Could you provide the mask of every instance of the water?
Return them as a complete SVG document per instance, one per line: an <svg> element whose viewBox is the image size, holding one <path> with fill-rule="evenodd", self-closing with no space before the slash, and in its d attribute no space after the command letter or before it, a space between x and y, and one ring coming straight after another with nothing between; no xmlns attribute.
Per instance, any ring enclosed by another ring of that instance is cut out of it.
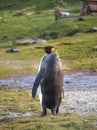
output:
<svg viewBox="0 0 97 130"><path fill-rule="evenodd" d="M89 71L82 71L80 72L76 72L64 75L64 90L97 90L97 72ZM22 90L20 89L24 90L28 90L32 89L33 84L35 77L33 76L25 76L21 77L14 77L7 80L6 79L0 80L0 89L2 90L7 89Z"/></svg>
<svg viewBox="0 0 97 130"><path fill-rule="evenodd" d="M70 74L64 76L64 89L67 90L97 90L97 72L93 72L87 71L84 72L84 71L80 72L77 72Z"/></svg>
<svg viewBox="0 0 97 130"><path fill-rule="evenodd" d="M27 90L32 89L33 84L35 77L33 76L22 76L24 77L20 77L16 78L18 77L7 79L9 80L0 80L0 85L2 86L1 89L8 89L19 90L23 89L21 90Z"/></svg>

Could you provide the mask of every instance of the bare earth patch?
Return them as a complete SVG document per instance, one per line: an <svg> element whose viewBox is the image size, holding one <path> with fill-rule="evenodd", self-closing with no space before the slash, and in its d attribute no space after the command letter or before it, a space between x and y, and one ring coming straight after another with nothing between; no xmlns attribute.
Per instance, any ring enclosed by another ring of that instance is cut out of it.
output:
<svg viewBox="0 0 97 130"><path fill-rule="evenodd" d="M64 91L64 93L65 97L63 98L62 105L61 104L60 112L64 113L65 112L74 112L81 115L87 115L96 114L97 116L97 91Z"/></svg>

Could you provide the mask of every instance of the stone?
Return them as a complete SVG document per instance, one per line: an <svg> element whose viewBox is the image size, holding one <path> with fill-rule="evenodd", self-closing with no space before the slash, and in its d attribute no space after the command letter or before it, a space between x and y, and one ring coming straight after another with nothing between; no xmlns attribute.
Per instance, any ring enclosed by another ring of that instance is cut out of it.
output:
<svg viewBox="0 0 97 130"><path fill-rule="evenodd" d="M15 45L30 45L35 43L35 40L34 40L30 38L25 38L27 39L20 39L14 40L12 44Z"/></svg>
<svg viewBox="0 0 97 130"><path fill-rule="evenodd" d="M82 21L84 21L84 19L85 18L81 17L77 20Z"/></svg>
<svg viewBox="0 0 97 130"><path fill-rule="evenodd" d="M97 51L97 46L95 46L91 49L94 51Z"/></svg>
<svg viewBox="0 0 97 130"><path fill-rule="evenodd" d="M19 12L13 15L14 16L23 16L27 14L26 12Z"/></svg>
<svg viewBox="0 0 97 130"><path fill-rule="evenodd" d="M0 39L5 41L9 39L9 36L5 35Z"/></svg>
<svg viewBox="0 0 97 130"><path fill-rule="evenodd" d="M61 20L62 18L66 18L71 16L69 12L60 12L60 16Z"/></svg>
<svg viewBox="0 0 97 130"><path fill-rule="evenodd" d="M46 43L47 41L43 39L37 39L33 42L36 43Z"/></svg>
<svg viewBox="0 0 97 130"><path fill-rule="evenodd" d="M7 52L19 52L19 49L15 48L11 48L7 50L5 51Z"/></svg>
<svg viewBox="0 0 97 130"><path fill-rule="evenodd" d="M94 28L90 28L87 32L97 32L97 27L92 27Z"/></svg>

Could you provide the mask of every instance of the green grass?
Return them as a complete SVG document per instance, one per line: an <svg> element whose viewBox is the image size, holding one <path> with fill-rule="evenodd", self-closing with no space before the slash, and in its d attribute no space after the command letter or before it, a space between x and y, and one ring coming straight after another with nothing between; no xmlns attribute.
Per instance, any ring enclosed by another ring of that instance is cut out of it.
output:
<svg viewBox="0 0 97 130"><path fill-rule="evenodd" d="M1 111L3 111L1 115L6 114L6 115L10 113L8 112L13 112L24 113L30 110L33 111L37 111L38 113L39 109L41 110L40 106L39 105L39 101L37 98L36 101L32 101L31 92L32 91L27 90L23 91L23 90L18 91L12 90L8 90L2 91L2 90L0 91L1 99L0 101ZM0 86L3 87L5 86Z"/></svg>
<svg viewBox="0 0 97 130"><path fill-rule="evenodd" d="M92 49L96 46L97 40L96 38L97 34L95 33L87 33L85 34L80 34L70 37L70 36L68 37L60 38L56 40L52 40L45 44L45 46L47 45L54 45L57 50L62 61L63 69L66 67L66 68L70 68L71 70L84 69L96 69L97 67L97 51ZM38 65L39 65L39 61L41 58L45 53L40 50L35 49L36 46L44 46L43 44L37 44L39 45L23 46L17 46L18 49L19 47L20 52L16 53L8 53L4 52L10 47L5 47L0 49L0 55L2 55L0 65L0 73L1 73L0 77L2 78L6 77L5 78L14 76L33 75L37 73ZM6 61L6 60L10 62L8 64ZM11 47L14 47L10 45L8 45ZM2 46L4 46L3 43ZM6 43L5 44L6 46Z"/></svg>
<svg viewBox="0 0 97 130"><path fill-rule="evenodd" d="M52 0L54 1L50 0L49 1L45 0L40 0L42 1L36 0L31 1L33 0L17 0L19 1L12 0L8 1L10 0L5 0L5 2L2 0L0 2L0 10L16 10L23 9L27 8L29 11L29 7L33 9L34 11L37 10L45 10L53 8L57 5L59 5L63 7L69 5L71 6L72 4L76 6L78 4L80 4L80 0L76 1L77 0L73 0L72 2L68 0L63 0L63 4L59 4L62 2L59 0ZM5 3L6 1L6 5Z"/></svg>
<svg viewBox="0 0 97 130"><path fill-rule="evenodd" d="M97 17L92 15L84 16L84 21L78 21L80 9L80 0L63 0L63 2L58 0L17 0L0 0L0 18L2 17L4 19L0 19L0 79L4 78L8 78L16 76L33 75L37 74L38 65L41 58L45 53L34 48L38 46L54 45L57 50L62 61L63 69L71 68L69 70L86 69L97 69L97 51L92 49L97 45L97 33L87 33L86 31L92 27L97 26ZM17 130L59 130L97 130L97 128L94 127L93 122L97 121L97 116L90 116L84 117L71 113L58 114L56 117L52 116L50 112L49 112L47 117L43 118L40 117L41 109L38 98L34 101L31 96L31 91L27 91L1 90L0 93L0 115L5 116L5 118L0 120L0 130L10 130L8 129ZM28 46L15 46L11 43L17 38L27 38L25 37L34 38L43 38L49 41L45 44L36 44ZM62 11L69 11L73 17L71 18L63 19L55 22L54 13L54 8L58 5L60 5ZM10 112L25 113L29 111L29 110L34 112L36 115L29 117L22 117L8 118L6 117ZM13 47L16 47L21 51L17 53L5 53L6 50ZM31 15L19 16L15 16L13 15L19 12L25 12ZM8 40L2 40L3 36L8 36ZM37 14L37 11L39 11L42 10L42 14ZM0 90L1 88L7 86L0 86Z"/></svg>
<svg viewBox="0 0 97 130"><path fill-rule="evenodd" d="M93 122L95 122L97 121L97 117L95 116L89 116L83 117L73 113L60 113L55 117L51 115L51 111L50 113L49 111L47 117L45 117L41 118L40 116L41 110L41 106L40 106L38 98L35 99L37 100L32 100L31 93L31 91L29 90L23 90L19 91L11 90L1 90L0 93L0 115L5 117L6 118L0 119L0 129L3 130L7 130L11 129L15 130L19 129L18 130L22 129L23 130L60 130L96 130L97 128L94 127ZM11 112L22 113L22 114L27 112L30 111L34 112L34 115L29 117L20 117L10 118L6 117L9 113Z"/></svg>
<svg viewBox="0 0 97 130"><path fill-rule="evenodd" d="M14 40L17 37L29 37L27 36L34 38L41 36L47 35L43 38L53 38L54 36L53 37L51 36L54 30L52 30L53 27L57 27L57 31L58 31L60 27L60 31L64 26L64 24L62 27L62 23L59 22L59 24L54 21L54 9L56 5L57 1L55 1L49 0L51 1L42 0L42 2L38 0L21 1L19 0L16 2L13 0L10 1L6 0L6 5L2 0L0 1L1 13L1 17L2 17L6 20L4 21L0 21L1 24L0 29L1 30L0 37L2 37L4 35L8 35L10 39L10 40ZM18 17L12 16L18 12L26 12L31 14L32 15ZM69 2L66 7L66 10L67 8L69 12L71 9L74 10L74 7L71 8L71 3L72 2ZM41 14L37 15L36 12L35 8L37 8L37 10L41 10L44 12ZM79 7L77 8L78 12L75 14L78 14L79 12ZM48 31L48 33L50 34L46 35ZM75 2L77 3L79 4L79 2ZM72 3L73 5L74 3L74 2ZM49 11L50 9L51 11L51 12ZM73 11L71 12L74 14L73 12ZM61 28L60 26L61 24ZM64 11L64 8L63 9ZM64 30L63 31L64 33Z"/></svg>
<svg viewBox="0 0 97 130"><path fill-rule="evenodd" d="M44 118L39 117L21 118L17 119L17 118L13 120L5 121L7 122L3 125L2 123L0 126L1 129L2 127L2 130L7 129L5 130L9 130L11 128L14 130L18 130L16 129L21 130L19 129L26 130L69 130L67 129L72 130L96 130L96 128L94 128L91 124L90 122L89 124L89 119L85 118L88 120L86 120L81 117L74 114L63 114L58 115L58 117L51 117L51 116ZM91 119L90 121L92 122Z"/></svg>

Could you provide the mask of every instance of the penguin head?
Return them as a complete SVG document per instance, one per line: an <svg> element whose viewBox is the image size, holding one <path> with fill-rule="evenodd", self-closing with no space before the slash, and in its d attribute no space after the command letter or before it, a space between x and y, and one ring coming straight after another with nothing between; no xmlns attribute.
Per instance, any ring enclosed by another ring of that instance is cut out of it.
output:
<svg viewBox="0 0 97 130"><path fill-rule="evenodd" d="M44 51L48 54L50 54L54 52L55 52L55 48L52 46L47 46L45 47L37 47L35 48L40 49Z"/></svg>

